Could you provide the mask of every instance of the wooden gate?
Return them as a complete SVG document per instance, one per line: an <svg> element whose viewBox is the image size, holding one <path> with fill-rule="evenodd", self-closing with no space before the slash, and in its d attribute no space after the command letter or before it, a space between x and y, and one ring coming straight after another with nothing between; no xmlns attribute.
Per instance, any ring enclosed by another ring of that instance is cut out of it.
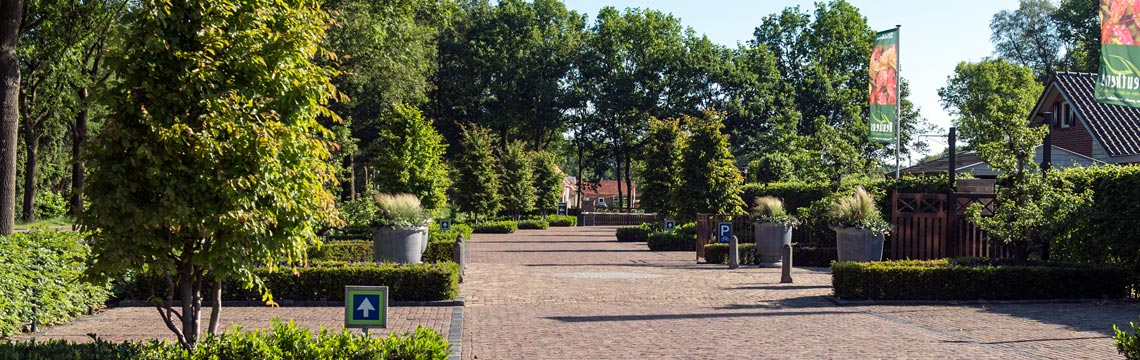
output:
<svg viewBox="0 0 1140 360"><path fill-rule="evenodd" d="M717 227L720 222L732 222L733 233L738 239L739 243L755 243L752 219L750 215L698 214L696 224L697 237L696 238L696 255L697 261L705 257L704 246L716 241L716 235Z"/></svg>
<svg viewBox="0 0 1140 360"><path fill-rule="evenodd" d="M1010 256L1010 250L1004 245L991 242L987 233L969 222L965 216L965 211L971 204L978 203L983 206L983 215L992 214L995 204L995 194L921 194L897 193L892 195L892 223L896 226L888 240L888 257L895 259L913 259L924 260L963 256L976 256L990 258L1001 258Z"/></svg>

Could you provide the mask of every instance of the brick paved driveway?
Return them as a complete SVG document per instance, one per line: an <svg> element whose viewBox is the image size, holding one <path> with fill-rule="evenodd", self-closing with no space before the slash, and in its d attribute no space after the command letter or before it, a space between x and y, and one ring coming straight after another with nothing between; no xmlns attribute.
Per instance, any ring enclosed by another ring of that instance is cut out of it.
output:
<svg viewBox="0 0 1140 360"><path fill-rule="evenodd" d="M512 235L476 235L472 241L466 282L462 287L466 301L462 351L463 359L800 359L927 358L952 359L1119 359L1110 339L1111 324L1137 320L1140 309L1135 303L981 304L922 306L837 306L821 298L830 294L830 276L826 269L796 268L794 284L779 284L779 269L742 268L730 271L723 266L695 264L692 253L649 252L643 243L617 243L612 226L524 230Z"/></svg>

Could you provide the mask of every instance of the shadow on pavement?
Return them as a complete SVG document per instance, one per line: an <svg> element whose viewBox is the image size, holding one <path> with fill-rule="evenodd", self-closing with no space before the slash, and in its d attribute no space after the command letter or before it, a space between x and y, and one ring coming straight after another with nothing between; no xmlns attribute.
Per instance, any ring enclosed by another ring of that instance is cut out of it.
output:
<svg viewBox="0 0 1140 360"><path fill-rule="evenodd" d="M757 312L730 312L708 313L668 314L630 315L577 316L547 317L547 319L570 323L593 322L641 321L668 320L699 319L731 318L742 317L764 317L787 316L833 316L839 314L858 314L858 311L850 311L839 310L835 311L779 311Z"/></svg>

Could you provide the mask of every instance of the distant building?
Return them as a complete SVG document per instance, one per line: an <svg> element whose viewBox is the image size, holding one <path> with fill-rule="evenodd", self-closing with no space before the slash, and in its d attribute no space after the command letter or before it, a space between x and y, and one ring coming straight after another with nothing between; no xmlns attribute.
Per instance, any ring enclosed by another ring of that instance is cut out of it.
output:
<svg viewBox="0 0 1140 360"><path fill-rule="evenodd" d="M619 181L615 180L604 180L583 180L582 184L581 203L581 207L582 211L594 211L601 207L614 207L622 201L618 197L618 191ZM562 200L564 201L572 208L578 204L577 184L578 180L576 177L566 176L563 181ZM637 195L636 182L634 182L632 188L632 200L635 205L637 204ZM625 182L620 182L621 188L623 192L621 196L627 196L624 192L626 188Z"/></svg>

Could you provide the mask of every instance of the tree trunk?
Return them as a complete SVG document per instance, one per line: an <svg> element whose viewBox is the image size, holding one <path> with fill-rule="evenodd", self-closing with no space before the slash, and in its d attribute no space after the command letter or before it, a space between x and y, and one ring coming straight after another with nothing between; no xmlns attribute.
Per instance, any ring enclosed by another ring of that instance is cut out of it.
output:
<svg viewBox="0 0 1140 360"><path fill-rule="evenodd" d="M626 208L631 212L634 205L633 188L631 175L632 159L628 154L626 157L625 173L626 195L626 202L625 200Z"/></svg>
<svg viewBox="0 0 1140 360"><path fill-rule="evenodd" d="M622 180L622 164L623 164L620 154L615 159L615 167L616 167L614 176L616 183L617 192L618 192L616 201L611 207L615 209L619 212L622 212L622 207L621 200L625 198L623 197Z"/></svg>
<svg viewBox="0 0 1140 360"><path fill-rule="evenodd" d="M583 160L584 152L584 145L579 141L577 150L578 152L577 164L576 191L576 197L575 206L580 210L582 207L582 196L583 174L583 168L584 164Z"/></svg>
<svg viewBox="0 0 1140 360"><path fill-rule="evenodd" d="M72 215L78 219L83 213L83 192L84 184L85 166L81 158L81 148L86 139L88 130L89 111L90 105L88 101L88 88L82 87L77 90L81 108L75 120L75 125L72 134L72 188L70 200L71 211Z"/></svg>
<svg viewBox="0 0 1140 360"><path fill-rule="evenodd" d="M211 294L212 305L208 331L209 334L216 334L218 325L220 318L221 305L222 299L221 295L222 289L222 280L219 279L214 282Z"/></svg>
<svg viewBox="0 0 1140 360"><path fill-rule="evenodd" d="M24 191L22 205L22 220L28 222L35 221L34 201L36 192L35 180L37 173L39 135L34 128L34 123L25 118L24 127L26 156L23 186Z"/></svg>
<svg viewBox="0 0 1140 360"><path fill-rule="evenodd" d="M20 72L16 50L22 18L23 0L5 0L0 3L0 75L2 79L0 83L0 116L0 236L14 233L15 207L17 134L19 121Z"/></svg>
<svg viewBox="0 0 1140 360"><path fill-rule="evenodd" d="M179 291L181 296L182 332L184 338L184 345L188 348L193 349L196 345L200 331L199 326L199 313L195 308L197 304L200 309L200 289L197 285L196 277L193 271L193 265L188 263L180 266L179 277Z"/></svg>

